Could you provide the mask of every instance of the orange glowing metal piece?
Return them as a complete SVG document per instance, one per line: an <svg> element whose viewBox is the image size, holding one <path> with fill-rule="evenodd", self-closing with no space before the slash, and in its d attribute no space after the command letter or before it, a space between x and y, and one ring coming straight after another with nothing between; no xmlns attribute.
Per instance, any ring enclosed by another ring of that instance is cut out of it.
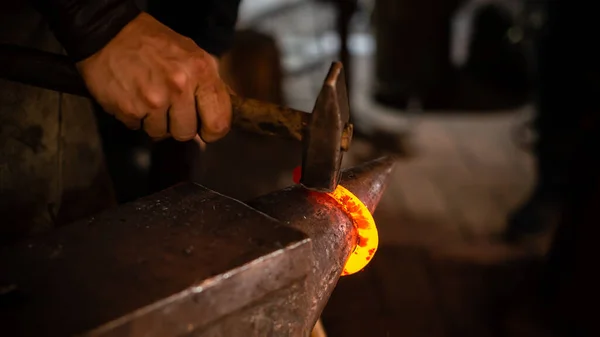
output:
<svg viewBox="0 0 600 337"><path fill-rule="evenodd" d="M323 194L330 196L337 204L352 220L358 236L356 245L347 260L342 272L342 276L353 274L362 270L372 259L378 247L378 233L374 219L366 206L362 201L351 192L339 184L333 192ZM294 170L293 178L295 182L299 183L301 172L299 167Z"/></svg>
<svg viewBox="0 0 600 337"><path fill-rule="evenodd" d="M363 202L351 192L339 184L333 192L327 194L333 198L346 213L350 216L357 231L358 241L354 249L349 256L342 273L342 276L353 274L360 271L366 267L373 257L378 247L378 233L373 216Z"/></svg>

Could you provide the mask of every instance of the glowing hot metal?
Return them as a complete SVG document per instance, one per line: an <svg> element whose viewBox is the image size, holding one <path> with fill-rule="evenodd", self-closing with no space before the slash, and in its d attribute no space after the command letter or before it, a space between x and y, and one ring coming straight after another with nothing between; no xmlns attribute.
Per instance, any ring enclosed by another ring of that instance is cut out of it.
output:
<svg viewBox="0 0 600 337"><path fill-rule="evenodd" d="M348 258L341 275L348 275L353 274L364 269L373 257L378 247L378 234L374 219L366 206L352 193L343 186L339 185L333 193L326 193L333 198L352 220L358 234L356 246Z"/></svg>
<svg viewBox="0 0 600 337"><path fill-rule="evenodd" d="M346 262L341 275L343 276L350 275L363 270L372 259L378 247L378 233L374 219L371 213L365 204L351 192L340 184L332 193L324 193L342 209L349 217L358 233L357 237L357 241L351 253ZM301 168L297 167L293 172L293 181L298 184L301 176Z"/></svg>

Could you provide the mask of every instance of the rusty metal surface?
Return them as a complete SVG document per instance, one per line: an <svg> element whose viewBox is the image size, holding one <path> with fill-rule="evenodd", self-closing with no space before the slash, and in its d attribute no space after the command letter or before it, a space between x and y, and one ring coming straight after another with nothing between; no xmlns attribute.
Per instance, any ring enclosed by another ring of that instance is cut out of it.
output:
<svg viewBox="0 0 600 337"><path fill-rule="evenodd" d="M305 139L303 143L303 152L301 184L310 189L323 192L332 192L336 187L340 178L340 169L344 151L349 148L352 136L352 127L348 126L350 113L343 65L338 62L334 62L331 67L316 101L305 135Z"/></svg>
<svg viewBox="0 0 600 337"><path fill-rule="evenodd" d="M342 211L326 196L317 192L308 191L300 186L295 186L283 190L271 193L248 202L254 208L276 218L285 224L306 233L312 241L312 251L309 259L312 264L311 272L308 277L306 296L310 299L306 315L298 318L303 320L304 326L310 329L314 326L327 302L342 272L345 262L357 240L357 235L350 218ZM390 157L384 157L343 172L340 183L358 197L373 213L388 183L389 177L394 165L394 159ZM307 329L305 335L311 332Z"/></svg>
<svg viewBox="0 0 600 337"><path fill-rule="evenodd" d="M0 251L0 319L3 335L12 336L74 335L98 328L93 335L106 336L175 336L196 330L252 303L269 293L285 288L292 284L301 284L306 272L310 243L304 235L238 202L193 184L186 184L175 187L155 195L115 209L95 218L64 227L46 236L33 239ZM290 310L297 306L290 302Z"/></svg>
<svg viewBox="0 0 600 337"><path fill-rule="evenodd" d="M308 336L315 324L338 280L346 260L357 241L356 231L350 218L326 195L295 186L260 197L247 203L255 209L194 184L184 184L110 211L93 219L65 227L47 236L30 240L0 252L0 322L3 332L10 336L88 335L97 336ZM341 183L374 210L384 190L394 162L392 158L384 158L344 172Z"/></svg>

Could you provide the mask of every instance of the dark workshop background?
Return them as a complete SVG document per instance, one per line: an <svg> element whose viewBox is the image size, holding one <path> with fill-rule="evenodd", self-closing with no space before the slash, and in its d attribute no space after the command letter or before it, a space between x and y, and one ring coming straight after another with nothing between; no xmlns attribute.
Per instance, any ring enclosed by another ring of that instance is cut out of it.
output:
<svg viewBox="0 0 600 337"><path fill-rule="evenodd" d="M345 162L346 167L389 153L400 155L393 179L375 214L381 241L379 253L363 273L341 279L322 317L328 337L376 336L581 336L588 321L575 319L564 324L570 328L556 328L566 304L557 304L557 312L537 299L549 255L554 227L537 230L524 244L505 241L510 217L535 194L539 171L534 151L536 134L531 127L537 111L539 49L534 49L536 34L543 34L547 16L545 1L499 0L243 0L234 49L221 60L223 77L240 94L310 111L331 61L343 59L348 74L351 112L357 134ZM301 162L299 144L236 133L200 152L192 147L165 142L151 150L145 137L118 128L106 119L100 127L111 132L111 139L130 138L130 148L106 141L104 147L119 199L123 202L166 187L193 174L194 180L225 194L243 200L292 184L292 169ZM575 43L578 27L566 34L574 64L564 63L555 76L572 76L563 82L578 87L575 72L593 68L578 56L588 52ZM571 95L567 88L563 101L586 100L587 91ZM564 123L576 112L570 111L554 119Z"/></svg>

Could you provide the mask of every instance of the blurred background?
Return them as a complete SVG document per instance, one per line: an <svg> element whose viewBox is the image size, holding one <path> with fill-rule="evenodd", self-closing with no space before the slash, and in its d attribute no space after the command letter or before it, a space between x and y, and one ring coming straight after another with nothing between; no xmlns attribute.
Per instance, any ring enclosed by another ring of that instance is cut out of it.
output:
<svg viewBox="0 0 600 337"><path fill-rule="evenodd" d="M589 10L558 5L559 1L480 0L242 0L234 47L221 61L222 75L238 94L310 111L332 60L341 60L346 68L355 139L343 165L349 167L389 153L399 156L393 179L375 214L382 246L373 262L361 273L341 280L322 317L327 336L587 336L590 321L571 301L586 302L585 287L566 276L578 266L586 270L584 237L568 231L595 221L572 216L584 214L580 185L596 186L592 141L595 129L597 54L586 36L592 33L593 21ZM100 128L106 136L104 146L119 202L125 202L190 178L231 197L245 200L292 184L292 169L301 163L299 144L234 132L225 139L203 149L167 141L150 147L146 138L104 118ZM122 147L124 137L132 146ZM556 228L566 228L556 236Z"/></svg>

